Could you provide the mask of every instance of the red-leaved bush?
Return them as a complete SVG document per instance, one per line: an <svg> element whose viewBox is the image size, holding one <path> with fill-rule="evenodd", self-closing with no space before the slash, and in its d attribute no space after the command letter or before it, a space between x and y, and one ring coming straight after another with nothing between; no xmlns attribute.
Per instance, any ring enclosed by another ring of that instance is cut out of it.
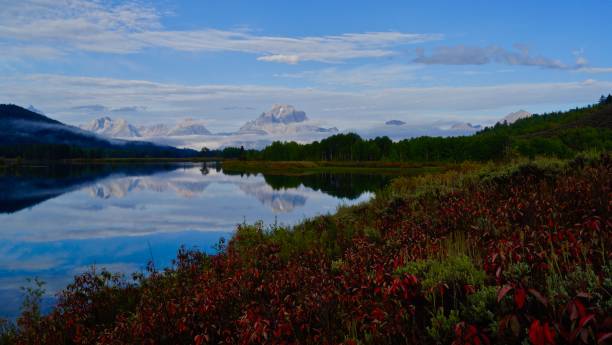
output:
<svg viewBox="0 0 612 345"><path fill-rule="evenodd" d="M291 229L262 230L261 226L240 226L225 248L217 255L209 256L195 251L181 250L172 269L152 272L132 283L108 274L85 273L59 295L58 307L38 321L25 315L19 319L16 344L437 344L606 344L612 337L611 257L612 162L607 155L592 161L578 160L559 170L528 165L506 175L484 177L451 191L431 191L417 195L383 195L371 202L334 215L315 218Z"/></svg>

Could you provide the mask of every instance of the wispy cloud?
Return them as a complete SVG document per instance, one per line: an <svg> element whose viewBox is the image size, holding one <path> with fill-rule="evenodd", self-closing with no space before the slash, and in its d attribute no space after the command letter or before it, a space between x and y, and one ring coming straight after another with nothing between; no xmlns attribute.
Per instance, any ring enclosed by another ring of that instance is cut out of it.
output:
<svg viewBox="0 0 612 345"><path fill-rule="evenodd" d="M146 111L147 107L145 106L124 106L122 107L109 110L113 113L134 113L142 111Z"/></svg>
<svg viewBox="0 0 612 345"><path fill-rule="evenodd" d="M581 72L595 74L612 73L612 67L582 67L577 69L578 72Z"/></svg>
<svg viewBox="0 0 612 345"><path fill-rule="evenodd" d="M248 53L258 55L258 60L263 61L293 64L303 61L338 62L350 59L388 56L394 54L394 46L437 40L443 36L436 34L429 34L394 32L373 32L307 37L290 37L257 35L245 30L218 30L207 28L196 30L168 30L161 24L162 14L157 9L137 3L110 5L104 2L80 0L25 0L4 4L0 17L0 38L17 47L9 53L16 55L59 56L75 51L121 54L135 53L148 48L164 48L178 51L201 52L222 52L227 51Z"/></svg>
<svg viewBox="0 0 612 345"><path fill-rule="evenodd" d="M93 104L89 105L83 105L75 106L70 109L80 113L84 112L89 113L103 113L107 112L112 113L135 113L140 111L144 111L148 108L144 106L123 106L116 108L110 108L106 106L98 104Z"/></svg>
<svg viewBox="0 0 612 345"><path fill-rule="evenodd" d="M559 60L531 54L527 47L522 45L515 45L514 50L510 50L494 45L484 47L458 45L454 46L441 46L437 47L427 56L422 48L417 49L417 56L413 61L417 63L426 64L465 65L482 65L492 63L496 63L508 65L513 65L534 66L543 68L558 69L574 69L584 66L579 59L575 65L566 64Z"/></svg>
<svg viewBox="0 0 612 345"><path fill-rule="evenodd" d="M98 104L94 104L92 105L83 105L75 106L69 109L79 112L103 112L108 111L108 108L102 105Z"/></svg>
<svg viewBox="0 0 612 345"><path fill-rule="evenodd" d="M345 69L336 68L336 67L292 73L277 74L276 77L302 79L314 82L318 84L340 86L363 86L372 87L374 86L383 87L393 86L400 82L410 81L416 78L414 72L423 68L418 65L411 65L394 64L390 65L367 65Z"/></svg>

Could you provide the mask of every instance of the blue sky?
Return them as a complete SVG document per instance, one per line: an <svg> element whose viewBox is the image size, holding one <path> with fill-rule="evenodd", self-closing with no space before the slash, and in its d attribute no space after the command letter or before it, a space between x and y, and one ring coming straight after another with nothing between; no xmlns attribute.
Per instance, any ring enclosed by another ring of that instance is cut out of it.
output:
<svg viewBox="0 0 612 345"><path fill-rule="evenodd" d="M306 111L311 119L343 129L374 127L389 119L399 119L417 126L448 121L494 122L509 112L523 108L534 113L594 102L600 93L612 92L612 46L610 42L612 1L522 1L502 2L480 1L300 1L163 1L147 2L64 0L0 0L0 50L0 102L33 105L54 117L72 124L83 123L102 114L125 118L137 124L176 121L187 116L206 120L213 131L231 131L276 103L288 103Z"/></svg>

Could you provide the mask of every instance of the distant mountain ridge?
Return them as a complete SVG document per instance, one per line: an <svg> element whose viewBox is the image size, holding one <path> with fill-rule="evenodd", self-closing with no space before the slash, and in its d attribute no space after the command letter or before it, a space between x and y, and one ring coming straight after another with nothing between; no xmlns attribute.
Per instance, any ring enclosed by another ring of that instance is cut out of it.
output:
<svg viewBox="0 0 612 345"><path fill-rule="evenodd" d="M203 121L191 119L186 119L174 125L159 124L148 126L134 126L124 119L113 119L109 117L103 117L91 121L87 124L79 126L82 129L110 138L119 138L123 139L138 138L148 138L170 136L201 135L210 135L212 134L205 126Z"/></svg>
<svg viewBox="0 0 612 345"><path fill-rule="evenodd" d="M79 127L82 129L109 138L132 140L147 140L159 144L193 148L198 149L204 146L209 147L211 142L222 142L212 147L243 146L247 148L262 148L270 144L275 140L295 140L299 141L308 138L319 140L329 135L339 132L335 127L327 128L319 126L316 122L310 120L304 111L296 110L294 106L283 104L275 104L269 111L261 113L256 119L247 122L236 132L212 133L206 126L205 121L196 119L188 118L174 124L160 124L137 126L133 125L122 119L113 119L109 117L102 117Z"/></svg>

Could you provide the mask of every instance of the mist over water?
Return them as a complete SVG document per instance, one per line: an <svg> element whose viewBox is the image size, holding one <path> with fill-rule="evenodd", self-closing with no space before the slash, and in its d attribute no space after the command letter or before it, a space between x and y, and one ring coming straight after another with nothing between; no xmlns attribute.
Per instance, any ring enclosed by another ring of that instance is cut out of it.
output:
<svg viewBox="0 0 612 345"><path fill-rule="evenodd" d="M38 277L46 282L47 295L44 300L46 308L53 304L54 294L70 283L73 277L93 266L127 274L144 271L148 262L152 261L157 268L168 267L182 245L212 253L220 238L230 238L237 224L244 222L251 223L261 220L266 224L293 225L306 218L335 211L339 205L359 203L371 199L374 191L389 182L390 176L343 174L316 174L301 176L266 175L224 172L220 164L75 165L32 166L9 171L0 171L0 296L0 317L12 318L17 317L22 298L19 288L26 285L26 278Z"/></svg>

